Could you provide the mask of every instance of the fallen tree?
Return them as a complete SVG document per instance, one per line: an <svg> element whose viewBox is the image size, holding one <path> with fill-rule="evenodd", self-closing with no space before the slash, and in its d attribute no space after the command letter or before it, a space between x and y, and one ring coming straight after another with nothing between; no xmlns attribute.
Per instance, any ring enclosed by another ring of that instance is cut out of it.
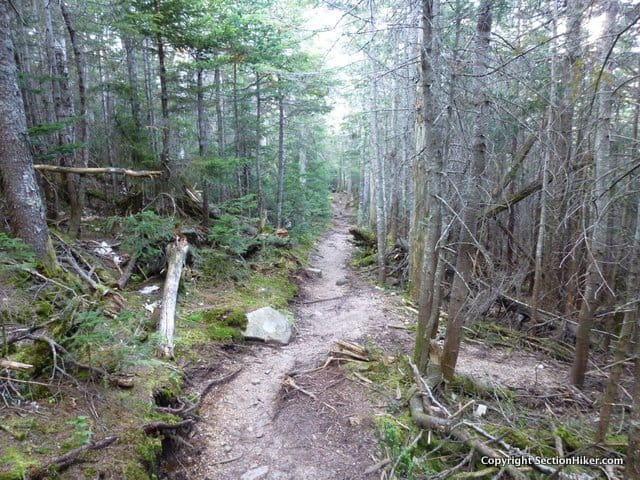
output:
<svg viewBox="0 0 640 480"><path fill-rule="evenodd" d="M43 164L38 164L33 166L36 171L48 171L58 173L69 173L89 175L114 174L135 177L147 177L151 178L162 175L162 171L134 170L116 167L72 167Z"/></svg>

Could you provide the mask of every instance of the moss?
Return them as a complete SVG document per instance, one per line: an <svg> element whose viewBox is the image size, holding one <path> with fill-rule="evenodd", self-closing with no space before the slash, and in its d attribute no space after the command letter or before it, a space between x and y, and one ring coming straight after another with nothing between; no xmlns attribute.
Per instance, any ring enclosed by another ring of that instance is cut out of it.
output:
<svg viewBox="0 0 640 480"><path fill-rule="evenodd" d="M37 462L29 458L29 456L21 452L17 449L13 447L8 447L4 452L0 458L0 480L20 480L24 478L28 470L37 464Z"/></svg>
<svg viewBox="0 0 640 480"><path fill-rule="evenodd" d="M451 383L450 388L455 392L459 394L492 400L513 401L515 397L515 392L509 389L490 385L475 381L470 377L458 375L454 375L453 381Z"/></svg>
<svg viewBox="0 0 640 480"><path fill-rule="evenodd" d="M243 336L242 332L235 328L222 325L213 325L207 328L207 334L209 339L215 342L218 342L227 345L233 343L234 341L238 341L242 340Z"/></svg>
<svg viewBox="0 0 640 480"><path fill-rule="evenodd" d="M231 308L220 307L204 312L201 319L207 324L218 323L224 325L241 329L245 329L247 324L247 319L244 310L240 308Z"/></svg>

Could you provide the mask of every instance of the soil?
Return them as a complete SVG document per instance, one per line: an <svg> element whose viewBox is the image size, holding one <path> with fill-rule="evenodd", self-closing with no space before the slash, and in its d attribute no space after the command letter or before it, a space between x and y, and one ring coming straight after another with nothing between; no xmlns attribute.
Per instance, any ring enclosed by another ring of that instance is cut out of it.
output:
<svg viewBox="0 0 640 480"><path fill-rule="evenodd" d="M349 267L352 246L348 229L353 221L342 197L337 197L332 225L320 240L317 249L310 259L310 266L322 270L322 276L307 275L301 281L299 298L292 308L298 332L291 344L282 347L253 343L245 354L227 358L206 377L201 380L202 384L241 368L240 372L227 383L215 387L202 403L201 418L188 441L194 448L173 455L165 478L174 479L307 480L379 479L379 472L367 472L379 460L376 456L378 446L372 421L375 413L381 413L395 400L348 376L342 368L330 367L295 375L296 389L282 383L288 375L322 366L335 340L351 340L363 345L375 345L389 353L409 353L413 342L413 332L391 327L415 322L398 297L363 281ZM460 350L460 373L486 378L489 383L516 387L536 382L554 389L565 375L567 370L556 364L535 369L540 362L534 357L517 353L508 358L504 353L484 346L466 345Z"/></svg>

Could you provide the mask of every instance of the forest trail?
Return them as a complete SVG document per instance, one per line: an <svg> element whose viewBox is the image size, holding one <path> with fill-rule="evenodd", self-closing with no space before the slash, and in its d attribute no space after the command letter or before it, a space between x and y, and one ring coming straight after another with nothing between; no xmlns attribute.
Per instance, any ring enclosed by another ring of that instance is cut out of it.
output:
<svg viewBox="0 0 640 480"><path fill-rule="evenodd" d="M379 473L368 473L367 469L376 464L377 443L372 422L375 413L384 414L388 406L398 404L392 393L387 395L371 386L353 380L344 369L332 367L294 376L297 386L305 391L282 386L287 374L313 369L323 365L335 340L350 340L366 345L372 344L392 354L410 352L413 344L413 333L388 327L414 321L401 306L399 297L386 294L359 279L349 266L352 249L348 229L352 219L343 197L337 197L332 224L319 241L316 251L310 258L310 266L321 269L323 275L302 280L297 303L293 305L297 333L291 344L283 347L253 344L245 355L233 356L234 364L212 369L211 378L202 379L203 386L212 379L242 369L230 381L213 389L203 402L201 417L189 442L195 448L191 456L173 458L170 479L237 480L296 480L363 480L379 478ZM558 388L566 375L566 367L547 361L545 370L539 370L539 359L535 355L473 344L462 344L457 372L494 385L501 385L536 393Z"/></svg>
<svg viewBox="0 0 640 480"><path fill-rule="evenodd" d="M384 333L396 334L387 328L390 313L386 307L387 298L373 287L363 284L350 270L348 264L352 249L348 232L351 219L342 196L334 205L333 224L323 236L310 260L310 266L322 269L322 276L305 279L302 283L298 302L293 308L297 332L291 344L283 347L256 345L240 360L242 369L231 381L213 390L204 401L195 435L188 441L201 452L183 467L175 478L212 479L300 479L313 480L378 478L363 471L377 462L374 457L377 446L371 422L373 408L362 387L347 379L339 369L330 368L294 377L297 385L314 395L316 399L295 389L285 392L282 384L287 373L322 366L333 343L339 339L363 342L366 338Z"/></svg>

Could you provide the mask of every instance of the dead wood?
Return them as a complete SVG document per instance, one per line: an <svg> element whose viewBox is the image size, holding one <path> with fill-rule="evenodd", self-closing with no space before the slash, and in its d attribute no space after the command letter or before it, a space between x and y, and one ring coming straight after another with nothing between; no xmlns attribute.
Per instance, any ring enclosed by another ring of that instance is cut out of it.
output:
<svg viewBox="0 0 640 480"><path fill-rule="evenodd" d="M5 359L0 359L0 368L5 369L23 371L29 371L35 367L32 365Z"/></svg>
<svg viewBox="0 0 640 480"><path fill-rule="evenodd" d="M34 165L34 169L40 171L49 171L59 173L70 173L90 175L111 174L116 174L134 177L145 177L150 178L162 175L162 171L151 171L143 170L137 171L124 168L112 167L104 167L100 168L88 167L68 167L44 164Z"/></svg>
<svg viewBox="0 0 640 480"><path fill-rule="evenodd" d="M81 461L80 455L89 450L98 450L107 447L116 441L119 438L116 436L110 436L98 441L92 441L82 446L72 450L56 458L46 462L39 466L31 468L27 474L27 478L31 480L36 480L48 478L50 474L50 469L54 469L58 471L65 469L77 462Z"/></svg>
<svg viewBox="0 0 640 480"><path fill-rule="evenodd" d="M302 302L304 305L308 305L318 303L330 301L337 300L341 299L345 297L345 295L340 295L342 296L339 296L327 298L315 300Z"/></svg>
<svg viewBox="0 0 640 480"><path fill-rule="evenodd" d="M159 331L161 338L157 353L159 357L172 357L174 345L175 314L179 284L189 248L189 244L186 238L177 236L175 240L167 246L168 267L163 291L162 304L159 323Z"/></svg>
<svg viewBox="0 0 640 480"><path fill-rule="evenodd" d="M143 425L142 429L146 435L157 434L163 432L177 430L184 427L190 426L196 421L193 419L187 419L176 423L157 422L153 422Z"/></svg>
<svg viewBox="0 0 640 480"><path fill-rule="evenodd" d="M365 348L361 346L354 343L338 340L332 348L330 354L334 356L338 356L355 359L361 361L367 362L371 360L369 353Z"/></svg>
<svg viewBox="0 0 640 480"><path fill-rule="evenodd" d="M138 259L138 255L132 255L120 278L117 281L117 285L120 290L122 290L126 287L135 268Z"/></svg>

